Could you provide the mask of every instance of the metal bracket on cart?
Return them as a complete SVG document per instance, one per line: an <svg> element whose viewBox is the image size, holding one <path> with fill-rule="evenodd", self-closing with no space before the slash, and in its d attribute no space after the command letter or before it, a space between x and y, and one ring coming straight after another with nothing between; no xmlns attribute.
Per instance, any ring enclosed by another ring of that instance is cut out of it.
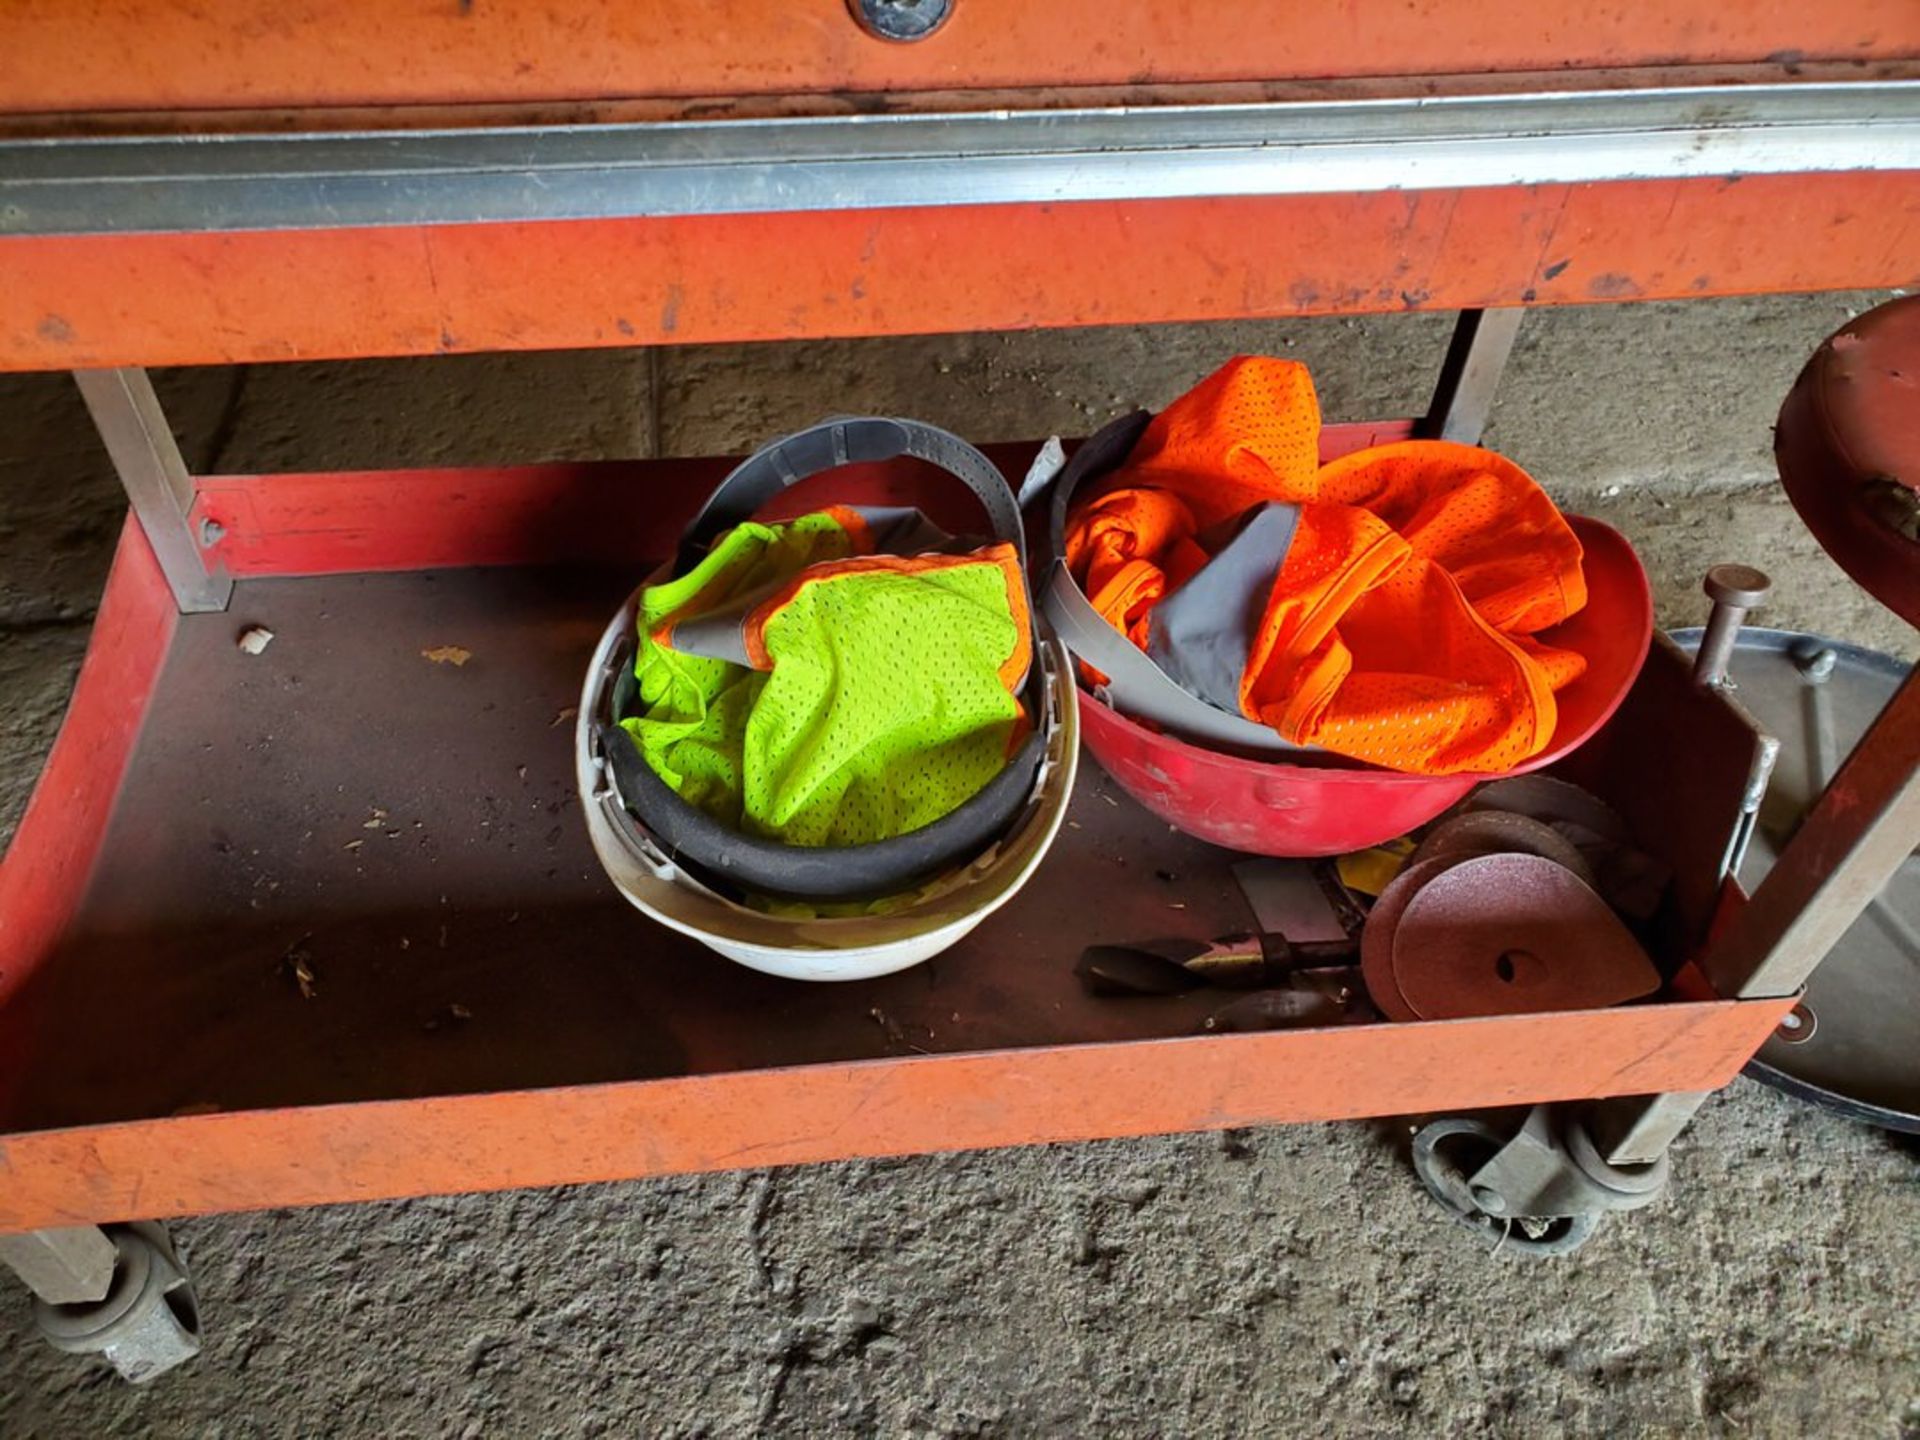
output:
<svg viewBox="0 0 1920 1440"><path fill-rule="evenodd" d="M1542 1105L1534 1107L1511 1137L1490 1122L1470 1116L1434 1120L1415 1134L1411 1161L1426 1190L1461 1223L1492 1238L1493 1248L1532 1258L1547 1258L1580 1249L1609 1213L1642 1208L1656 1202L1666 1190L1671 1167L1665 1154L1647 1165L1613 1165L1603 1156L1577 1107Z"/></svg>
<svg viewBox="0 0 1920 1440"><path fill-rule="evenodd" d="M192 1282L165 1226L154 1221L40 1231L0 1237L0 1260L14 1270L33 1292L35 1324L48 1343L67 1353L102 1355L129 1382L141 1384L198 1356L201 1346L199 1310Z"/></svg>

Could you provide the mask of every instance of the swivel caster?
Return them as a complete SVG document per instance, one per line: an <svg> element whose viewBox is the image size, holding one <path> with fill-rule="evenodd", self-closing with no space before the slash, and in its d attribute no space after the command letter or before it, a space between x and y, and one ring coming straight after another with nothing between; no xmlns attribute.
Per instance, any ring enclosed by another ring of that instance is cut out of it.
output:
<svg viewBox="0 0 1920 1440"><path fill-rule="evenodd" d="M201 1349L200 1318L192 1284L164 1226L150 1222L105 1227L103 1231L41 1232L48 1237L75 1237L105 1258L98 1236L112 1245L111 1269L97 1268L83 1292L73 1283L85 1279L79 1267L69 1267L61 1285L50 1285L23 1266L16 1265L37 1291L34 1309L36 1325L49 1344L67 1353L102 1355L130 1383L143 1383L194 1358ZM78 1293L90 1293L100 1298L78 1299ZM79 1246L71 1246L69 1253L80 1254Z"/></svg>
<svg viewBox="0 0 1920 1440"><path fill-rule="evenodd" d="M1410 1159L1425 1189L1458 1222L1485 1235L1495 1248L1527 1258L1551 1258L1575 1252L1592 1237L1607 1213L1651 1205L1664 1191L1670 1173L1666 1157L1646 1166L1614 1166L1603 1158L1580 1120L1543 1105L1531 1111L1517 1133L1509 1134L1478 1118L1454 1117L1431 1122L1415 1135Z"/></svg>

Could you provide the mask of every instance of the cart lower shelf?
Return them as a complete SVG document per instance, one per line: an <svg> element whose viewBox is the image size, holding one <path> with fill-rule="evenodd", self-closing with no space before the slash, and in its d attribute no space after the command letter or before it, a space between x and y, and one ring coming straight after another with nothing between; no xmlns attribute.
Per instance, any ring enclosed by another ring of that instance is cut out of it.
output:
<svg viewBox="0 0 1920 1440"><path fill-rule="evenodd" d="M592 858L574 792L571 711L594 640L640 571L594 538L584 554L498 529L515 507L592 513L595 486L633 496L631 466L472 472L202 483L202 504L222 510L240 580L227 615L175 617L143 536L129 527L66 729L0 883L0 1229L1275 1122L1424 1112L1602 1095L1714 1089L1730 1080L1770 1031L1786 1002L1676 1001L1588 1013L1241 1035L1197 1034L1217 995L1119 1002L1086 998L1071 972L1084 944L1247 928L1228 853L1171 832L1086 766L1064 833L1032 884L969 939L924 967L871 984L806 986L747 972L641 917L616 894ZM642 493L672 495L646 529L667 525L710 485L714 467L659 465ZM432 499L441 524L411 529L394 515ZM257 656L235 643L253 625L274 635ZM428 569L466 547L487 565ZM268 579L277 563L330 572ZM286 498L328 496L324 514Z"/></svg>

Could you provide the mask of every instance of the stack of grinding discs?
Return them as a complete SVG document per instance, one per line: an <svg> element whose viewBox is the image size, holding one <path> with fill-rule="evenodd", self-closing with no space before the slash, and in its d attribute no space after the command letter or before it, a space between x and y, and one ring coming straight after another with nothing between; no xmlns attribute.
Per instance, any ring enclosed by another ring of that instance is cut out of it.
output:
<svg viewBox="0 0 1920 1440"><path fill-rule="evenodd" d="M1645 997L1660 988L1661 977L1620 913L1644 920L1657 905L1667 879L1659 865L1637 850L1620 817L1586 791L1550 777L1526 776L1486 786L1457 814L1430 831L1368 916L1362 942L1362 977L1375 1006L1387 1019L1411 1021L1599 1008Z"/></svg>

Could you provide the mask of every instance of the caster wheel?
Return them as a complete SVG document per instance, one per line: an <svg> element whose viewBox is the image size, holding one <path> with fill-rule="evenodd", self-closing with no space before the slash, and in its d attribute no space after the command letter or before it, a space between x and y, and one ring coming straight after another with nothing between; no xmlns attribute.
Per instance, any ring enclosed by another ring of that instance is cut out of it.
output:
<svg viewBox="0 0 1920 1440"><path fill-rule="evenodd" d="M1509 1216L1490 1213L1482 1207L1468 1179L1503 1148L1509 1138L1484 1121L1463 1117L1436 1120L1421 1129L1414 1138L1411 1158L1415 1171L1429 1195L1459 1223L1486 1236L1495 1251L1510 1252L1526 1258L1548 1259L1579 1250L1600 1226L1601 1214L1548 1217Z"/></svg>
<svg viewBox="0 0 1920 1440"><path fill-rule="evenodd" d="M202 1349L200 1318L191 1280L164 1227L150 1222L106 1228L117 1257L111 1291L101 1302L87 1304L55 1304L40 1300L35 1305L35 1320L44 1338L55 1348L71 1354L103 1356L126 1380L139 1385L192 1359Z"/></svg>

